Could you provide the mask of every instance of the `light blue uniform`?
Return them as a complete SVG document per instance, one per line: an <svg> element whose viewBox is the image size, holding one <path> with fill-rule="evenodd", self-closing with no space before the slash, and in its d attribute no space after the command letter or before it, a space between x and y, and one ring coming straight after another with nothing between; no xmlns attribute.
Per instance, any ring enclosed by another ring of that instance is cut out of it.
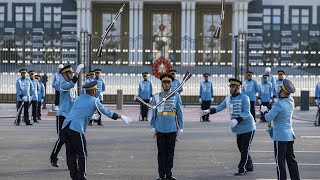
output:
<svg viewBox="0 0 320 180"><path fill-rule="evenodd" d="M176 115L166 115L166 112L172 112L172 111L168 104L165 102L161 105L155 109L152 110L152 117L151 121L150 128L155 128L157 132L166 133L177 132L178 130L177 124L179 127L179 129L183 129L184 127L183 121L184 117L183 116L183 112L182 103L180 95L177 92L175 95L168 99L169 102L174 110L175 114ZM166 92L160 92L162 93L155 94L153 97L152 103L153 107L155 105L162 100L162 94L165 98L166 94Z"/></svg>
<svg viewBox="0 0 320 180"><path fill-rule="evenodd" d="M211 98L213 98L213 87L212 82L208 81L203 81L200 85L200 97L202 101L211 101Z"/></svg>
<svg viewBox="0 0 320 180"><path fill-rule="evenodd" d="M260 96L261 102L267 102L269 103L272 97L272 90L273 92L272 84L269 82L262 82L260 85L259 98Z"/></svg>
<svg viewBox="0 0 320 180"><path fill-rule="evenodd" d="M143 100L149 100L150 98L151 97L152 97L153 90L153 86L151 81L149 80L144 80L139 83L138 94Z"/></svg>
<svg viewBox="0 0 320 180"><path fill-rule="evenodd" d="M177 79L176 79L172 82L171 91L173 91L180 85L180 81ZM182 91L183 93L183 87L181 87L180 90L177 91L180 95Z"/></svg>
<svg viewBox="0 0 320 180"><path fill-rule="evenodd" d="M38 101L38 92L40 88L39 85L39 81L35 79L31 80L30 78L30 80L32 83L32 89L30 94L32 97L32 101Z"/></svg>
<svg viewBox="0 0 320 180"><path fill-rule="evenodd" d="M62 116L67 117L73 105L74 101L77 96L76 92L78 91L74 88L74 87L78 79L78 78L74 76L72 80L68 82L64 80L63 79L60 85L60 107L57 113L56 112L56 116Z"/></svg>
<svg viewBox="0 0 320 180"><path fill-rule="evenodd" d="M253 117L250 112L250 104L248 96L244 94L240 93L234 97L230 95L228 95L222 103L215 107L216 112L222 111L222 110L227 108L230 114L231 119L237 119L239 123L233 128L232 127L232 132L236 134L241 134L253 131L257 128L256 127Z"/></svg>
<svg viewBox="0 0 320 180"><path fill-rule="evenodd" d="M41 81L39 84L38 98L38 102L42 102L41 101L45 96L45 90L44 85Z"/></svg>
<svg viewBox="0 0 320 180"><path fill-rule="evenodd" d="M276 79L275 85L273 89L273 97L278 98L279 98L279 92L281 89L281 87L283 83L283 79L278 79L277 81Z"/></svg>
<svg viewBox="0 0 320 180"><path fill-rule="evenodd" d="M31 92L33 88L33 85L31 81L29 80L31 79L25 78L19 78L16 82L16 88L17 96L16 100L19 101L23 101L22 98L24 96L28 97L27 98L27 101L31 101Z"/></svg>
<svg viewBox="0 0 320 180"><path fill-rule="evenodd" d="M251 79L252 80L246 80L243 82L242 93L248 96L251 102L252 101L256 101L256 92L257 94L260 90L258 85L256 81Z"/></svg>
<svg viewBox="0 0 320 180"><path fill-rule="evenodd" d="M100 103L99 99L92 96L88 94L82 94L82 95L78 97L75 101L73 106L69 114L64 121L62 128L65 128L70 122L70 124L69 128L75 131L80 133L85 134L87 128L88 122L96 110L97 110L108 117L116 120L118 118L118 114L115 113L111 111L106 108Z"/></svg>
<svg viewBox="0 0 320 180"><path fill-rule="evenodd" d="M273 121L273 128L269 130L271 131L270 135L273 140L278 141L292 141L295 139L294 134L294 132L292 128L292 116L294 108L294 102L291 96L287 98L281 98L273 105L271 110L267 113L265 115L265 119L269 122Z"/></svg>
<svg viewBox="0 0 320 180"><path fill-rule="evenodd" d="M318 82L315 89L315 99L317 99L320 104L319 100L320 102L320 82Z"/></svg>
<svg viewBox="0 0 320 180"><path fill-rule="evenodd" d="M97 88L96 97L99 98L100 101L103 101L103 96L102 94L105 90L105 83L103 79L99 78L98 79L96 78L92 79L96 81L97 81Z"/></svg>
<svg viewBox="0 0 320 180"><path fill-rule="evenodd" d="M54 74L54 75L52 83L52 87L56 88L55 89L55 91L60 91L60 83L62 82L63 78L61 73L57 72Z"/></svg>

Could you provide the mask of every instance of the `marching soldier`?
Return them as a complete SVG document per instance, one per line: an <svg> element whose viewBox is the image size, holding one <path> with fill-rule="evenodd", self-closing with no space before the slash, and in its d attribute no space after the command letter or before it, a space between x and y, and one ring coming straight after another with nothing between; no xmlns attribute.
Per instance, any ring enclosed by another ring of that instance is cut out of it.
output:
<svg viewBox="0 0 320 180"><path fill-rule="evenodd" d="M148 73L146 72L144 72L142 73L143 79L144 80L139 83L138 94L144 102L149 103L152 99L152 94L153 86L151 81L149 80L148 79ZM140 107L140 111L142 119L142 121L148 121L148 107L144 105L141 103Z"/></svg>
<svg viewBox="0 0 320 180"><path fill-rule="evenodd" d="M97 85L97 81L92 81L82 86L87 91L76 99L72 108L69 114L66 118L62 126L62 130L60 135L62 140L66 143L68 170L69 168L71 179L77 179L86 180L86 173L87 151L85 134L89 118L93 115L96 110L100 111L103 114L115 120L122 118L121 119L128 124L132 121L130 118L113 112L104 107L96 97Z"/></svg>
<svg viewBox="0 0 320 180"><path fill-rule="evenodd" d="M271 110L268 113L268 109L265 105L261 107L261 112L265 114L265 119L269 122L273 121L273 128L269 129L270 136L274 141L274 150L275 158L277 166L277 175L279 180L287 180L286 171L286 161L289 170L290 176L292 180L300 180L299 170L298 168L298 164L295 159L294 151L293 146L295 138L294 132L292 128L292 116L294 108L294 101L290 94L295 92L295 88L293 84L288 80L284 79L279 91L279 100L273 105Z"/></svg>
<svg viewBox="0 0 320 180"><path fill-rule="evenodd" d="M90 76L90 80L93 81L94 81L95 77L95 71L91 70L89 72Z"/></svg>
<svg viewBox="0 0 320 180"><path fill-rule="evenodd" d="M171 91L172 89L172 91L176 89L180 84L180 82L177 78L176 80L176 75L177 71L175 70L170 70L170 74L173 76L174 80L172 83ZM180 95L183 91L183 89L181 86L181 88L178 92Z"/></svg>
<svg viewBox="0 0 320 180"><path fill-rule="evenodd" d="M96 99L97 97L100 101L101 104L103 100L103 94L102 94L105 90L105 83L103 79L101 78L100 77L101 73L101 69L95 69L94 71L95 75L95 79L93 80L97 81L97 86ZM102 122L101 121L101 114L98 110L97 112L99 116L98 120L97 121L97 122L99 126L103 126Z"/></svg>
<svg viewBox="0 0 320 180"><path fill-rule="evenodd" d="M38 96L37 109L37 120L41 120L41 106L45 96L45 93L44 84L42 83L40 75L35 75L35 79L38 80L39 86Z"/></svg>
<svg viewBox="0 0 320 180"><path fill-rule="evenodd" d="M77 96L76 92L77 92L76 88L74 87L78 81L78 77L79 73L84 66L83 64L79 64L77 67L76 72L73 71L71 65L68 65L64 67L59 71L62 75L63 79L60 85L60 108L56 114L56 126L58 137L59 135L58 139L56 142L51 155L50 157L50 161L51 165L55 167L59 167L58 162L57 164L58 159L57 156L61 148L64 143L59 136L61 128L63 123L65 119L68 115L73 105L74 100Z"/></svg>
<svg viewBox="0 0 320 180"><path fill-rule="evenodd" d="M208 81L210 74L208 73L204 73L203 76L205 80L206 81L201 82L200 87L200 96L199 101L201 104L201 110L205 110L210 108L210 105L213 101L214 100L213 95L213 87L212 82ZM202 121L205 122L205 121L210 122L209 118L209 114L202 116Z"/></svg>
<svg viewBox="0 0 320 180"><path fill-rule="evenodd" d="M273 100L275 104L278 101L279 97L279 92L283 83L284 79L285 72L281 70L279 70L278 73L278 78L275 83L275 85L273 89Z"/></svg>
<svg viewBox="0 0 320 180"><path fill-rule="evenodd" d="M262 76L264 81L261 83L260 88L258 99L259 105L267 106L269 108L267 109L271 109L272 96L272 90L273 90L271 82L268 81L268 77L270 77L266 74ZM261 120L262 122L266 122L265 118L263 113L261 113Z"/></svg>
<svg viewBox="0 0 320 180"><path fill-rule="evenodd" d="M181 135L183 132L183 116L182 103L181 98L179 93L176 93L175 95L168 99L163 104L152 111L152 116L150 128L152 133L155 133L157 139L158 155L158 170L159 176L156 180L161 180L165 179L176 180L172 175L173 162L176 137ZM172 87L172 82L174 81L174 77L169 74L165 74L160 77L160 79L162 82L162 92L155 94L152 100L152 105L154 106L169 94Z"/></svg>
<svg viewBox="0 0 320 180"><path fill-rule="evenodd" d="M63 64L59 64L58 69L58 73L57 71L54 75L52 83L52 86L55 90L55 109L53 110L57 111L59 110L60 96L60 84L63 79L62 75L59 72L63 67Z"/></svg>
<svg viewBox="0 0 320 180"><path fill-rule="evenodd" d="M230 87L230 95L228 95L222 103L215 107L210 109L204 110L200 112L200 117L209 113L213 114L221 111L227 108L230 114L231 118L229 124L231 128L233 133L237 134L237 143L239 151L241 155L241 159L238 166L238 171L233 175L240 176L244 175L248 172L253 172L253 165L251 157L249 153L250 147L256 128L254 120L250 112L250 101L248 96L240 92L240 87L242 82L237 79L231 78L229 79Z"/></svg>
<svg viewBox="0 0 320 180"><path fill-rule="evenodd" d="M275 78L271 73L271 68L270 67L266 67L265 70L265 75L268 75L268 83L269 81L272 85L273 88L275 85ZM261 79L261 83L265 82L264 81L263 76Z"/></svg>
<svg viewBox="0 0 320 180"><path fill-rule="evenodd" d="M30 123L29 116L29 103L31 100L31 96L30 94L33 88L32 87L33 85L30 79L26 78L27 69L22 69L19 71L21 74L21 78L20 78L16 81L17 103L17 118L15 123L16 125L20 125L21 117L20 118L23 105L24 113L24 121L26 124L27 125L33 125Z"/></svg>
<svg viewBox="0 0 320 180"><path fill-rule="evenodd" d="M36 115L38 100L38 93L39 89L40 89L38 80L37 80L34 78L35 72L36 71L32 70L28 72L29 74L30 80L32 83L33 84L31 93L32 99L31 97L32 113L32 118L34 122L38 123L39 121L37 119L37 113Z"/></svg>
<svg viewBox="0 0 320 180"><path fill-rule="evenodd" d="M258 84L255 80L252 79L253 72L249 71L247 71L246 74L246 79L243 84L242 91L242 93L247 95L249 97L250 103L250 111L254 119L255 122L255 109L256 93L260 92Z"/></svg>

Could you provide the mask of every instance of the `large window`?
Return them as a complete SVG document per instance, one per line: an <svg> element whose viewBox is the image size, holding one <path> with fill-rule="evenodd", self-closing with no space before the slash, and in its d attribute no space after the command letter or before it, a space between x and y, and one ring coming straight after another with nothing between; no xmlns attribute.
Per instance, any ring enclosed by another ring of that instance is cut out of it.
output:
<svg viewBox="0 0 320 180"><path fill-rule="evenodd" d="M0 6L0 28L3 28L4 27L5 15L5 7L4 6Z"/></svg>
<svg viewBox="0 0 320 180"><path fill-rule="evenodd" d="M205 53L203 53L203 58L204 62L216 62L220 61L220 52L221 46L220 39L216 39L212 38L217 27L220 23L220 15L216 14L204 14L203 17L202 25L203 27L202 31L203 41L203 49ZM223 34L222 32L219 33Z"/></svg>
<svg viewBox="0 0 320 180"><path fill-rule="evenodd" d="M34 11L33 6L16 6L15 9L15 14L16 28L32 28L33 26L33 13Z"/></svg>
<svg viewBox="0 0 320 180"><path fill-rule="evenodd" d="M161 56L165 57L169 57L169 55L168 51L172 50L171 40L172 32L172 17L171 13L156 13L152 15L152 32L153 36L152 40L153 44L153 50L157 50L154 55L156 57L161 57Z"/></svg>
<svg viewBox="0 0 320 180"><path fill-rule="evenodd" d="M281 30L282 14L281 9L279 8L264 8L263 13L263 26L264 30L279 31Z"/></svg>
<svg viewBox="0 0 320 180"><path fill-rule="evenodd" d="M57 6L51 7L53 6L44 6L43 13L44 28L52 28L52 27L56 29L61 28L61 7Z"/></svg>
<svg viewBox="0 0 320 180"><path fill-rule="evenodd" d="M309 24L311 19L310 18L310 9L306 8L292 8L291 11L291 20L292 30L295 31L308 31L309 29Z"/></svg>

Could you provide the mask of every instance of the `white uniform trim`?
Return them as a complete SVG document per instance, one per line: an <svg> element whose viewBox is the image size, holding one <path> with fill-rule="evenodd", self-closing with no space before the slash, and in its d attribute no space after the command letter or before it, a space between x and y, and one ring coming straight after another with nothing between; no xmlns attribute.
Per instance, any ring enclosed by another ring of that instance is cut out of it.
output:
<svg viewBox="0 0 320 180"><path fill-rule="evenodd" d="M246 161L243 168L245 171L246 172L247 171L246 166L246 165L248 161L250 147L252 140L253 136L253 132L252 130L251 135L249 142L248 151Z"/></svg>
<svg viewBox="0 0 320 180"><path fill-rule="evenodd" d="M58 139L55 145L54 150L54 155L56 153L58 145L60 142L60 135L59 137L60 131L60 130L59 126L60 128L59 123L60 119L59 121L59 116L57 116L57 127L58 135Z"/></svg>
<svg viewBox="0 0 320 180"><path fill-rule="evenodd" d="M82 135L83 134L79 133L82 145L82 149L84 157L84 176L86 179L86 163L87 159L86 154L84 149L84 145Z"/></svg>
<svg viewBox="0 0 320 180"><path fill-rule="evenodd" d="M277 170L279 174L279 177L281 177L280 172L280 170L278 162L278 156L279 152L278 141L276 141L276 152L277 150L276 155L276 160Z"/></svg>

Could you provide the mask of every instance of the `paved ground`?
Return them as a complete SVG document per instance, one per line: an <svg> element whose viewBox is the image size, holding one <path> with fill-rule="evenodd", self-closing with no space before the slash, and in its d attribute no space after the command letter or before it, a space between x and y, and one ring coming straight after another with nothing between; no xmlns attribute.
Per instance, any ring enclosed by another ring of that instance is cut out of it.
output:
<svg viewBox="0 0 320 180"><path fill-rule="evenodd" d="M233 173L237 170L237 165L239 161L239 153L236 147L235 135L230 130L227 124L228 116L223 112L210 117L212 123L200 123L197 115L198 107L189 107L184 108L185 116L185 132L177 144L173 172L178 179L207 180L220 180L238 179L242 180L257 179L276 179L276 168L273 153L273 143L266 133L266 123L259 123L252 145L251 150L255 171L243 177L234 177ZM127 106L122 110L117 112L133 117L135 121L128 126L122 122L103 118L105 126L101 127L95 126L89 127L87 132L88 160L87 173L88 179L99 180L151 180L157 177L156 143L149 132L149 122L138 122L138 106ZM55 130L55 122L52 116L44 116L41 122L32 126L13 126L15 112L14 105L0 104L0 180L59 180L70 179L65 160L65 149L63 148L59 156L60 168L54 168L49 163L49 156L57 138ZM320 179L320 127L314 127L313 122L316 111L314 107L309 111L301 111L297 108L294 115L294 128L297 139L295 145L296 156L299 166L302 179ZM115 110L114 106L109 108ZM43 114L48 113L43 110Z"/></svg>

